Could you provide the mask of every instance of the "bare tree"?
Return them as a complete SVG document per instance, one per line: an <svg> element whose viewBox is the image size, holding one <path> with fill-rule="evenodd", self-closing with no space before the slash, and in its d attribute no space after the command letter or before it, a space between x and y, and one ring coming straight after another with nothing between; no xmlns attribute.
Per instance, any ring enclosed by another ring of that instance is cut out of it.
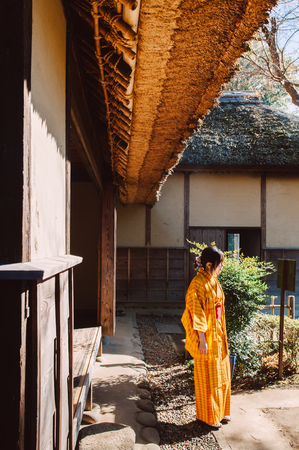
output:
<svg viewBox="0 0 299 450"><path fill-rule="evenodd" d="M299 0L281 0L278 4L272 11L268 24L264 25L257 33L249 46L249 51L242 56L240 63L241 70L237 75L236 79L232 82L231 87L236 89L236 84L240 86L245 83L250 84L256 89L260 86L264 84L263 91L271 91L275 85L279 85L289 96L293 104L299 107L299 87L298 72L299 50Z"/></svg>

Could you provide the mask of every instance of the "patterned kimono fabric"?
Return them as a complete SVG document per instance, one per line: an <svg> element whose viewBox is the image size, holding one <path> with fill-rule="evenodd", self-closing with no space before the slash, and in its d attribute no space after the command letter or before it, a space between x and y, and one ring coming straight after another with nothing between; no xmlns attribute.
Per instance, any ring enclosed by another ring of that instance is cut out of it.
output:
<svg viewBox="0 0 299 450"><path fill-rule="evenodd" d="M212 277L200 268L197 275L192 281L186 295L186 308L182 317L182 322L186 331L186 349L194 359L194 376L197 419L209 424L217 424L226 416L230 415L230 367L227 343L224 304L224 295L221 287L216 277ZM197 331L205 333L208 349L208 355L201 355L198 348L199 342Z"/></svg>

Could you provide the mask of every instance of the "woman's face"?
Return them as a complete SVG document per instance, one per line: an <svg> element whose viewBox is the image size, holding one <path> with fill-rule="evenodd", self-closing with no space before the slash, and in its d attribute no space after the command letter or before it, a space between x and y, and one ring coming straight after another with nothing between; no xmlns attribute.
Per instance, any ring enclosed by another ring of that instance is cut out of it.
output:
<svg viewBox="0 0 299 450"><path fill-rule="evenodd" d="M219 275L221 273L223 266L223 259L219 264L214 270L213 275L216 274L214 275Z"/></svg>

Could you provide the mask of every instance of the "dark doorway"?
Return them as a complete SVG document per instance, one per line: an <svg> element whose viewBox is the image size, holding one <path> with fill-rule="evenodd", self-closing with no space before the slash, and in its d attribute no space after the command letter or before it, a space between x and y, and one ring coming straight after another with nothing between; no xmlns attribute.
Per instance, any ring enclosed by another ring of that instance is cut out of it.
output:
<svg viewBox="0 0 299 450"><path fill-rule="evenodd" d="M231 235L235 235L235 240L234 238L235 243L239 242L240 252L244 254L245 257L251 257L256 256L261 257L261 232L260 228L232 228L226 230L226 250L231 250L231 246L229 244L233 240Z"/></svg>

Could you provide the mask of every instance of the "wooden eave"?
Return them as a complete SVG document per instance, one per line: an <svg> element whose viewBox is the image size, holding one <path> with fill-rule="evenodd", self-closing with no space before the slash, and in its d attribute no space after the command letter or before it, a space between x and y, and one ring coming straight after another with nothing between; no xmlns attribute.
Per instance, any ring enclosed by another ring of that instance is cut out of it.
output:
<svg viewBox="0 0 299 450"><path fill-rule="evenodd" d="M68 0L78 56L81 66L90 109L95 125L100 148L104 159L110 164L115 182L119 187L120 199L123 203L137 203L152 204L157 201L161 187L177 163L184 146L182 142L198 127L198 123L213 106L223 84L233 76L235 61L244 51L255 31L266 21L269 9L276 4L276 0L233 0L226 2L219 0L175 0L171 2L161 0L121 0L115 4L113 0L100 1Z"/></svg>

